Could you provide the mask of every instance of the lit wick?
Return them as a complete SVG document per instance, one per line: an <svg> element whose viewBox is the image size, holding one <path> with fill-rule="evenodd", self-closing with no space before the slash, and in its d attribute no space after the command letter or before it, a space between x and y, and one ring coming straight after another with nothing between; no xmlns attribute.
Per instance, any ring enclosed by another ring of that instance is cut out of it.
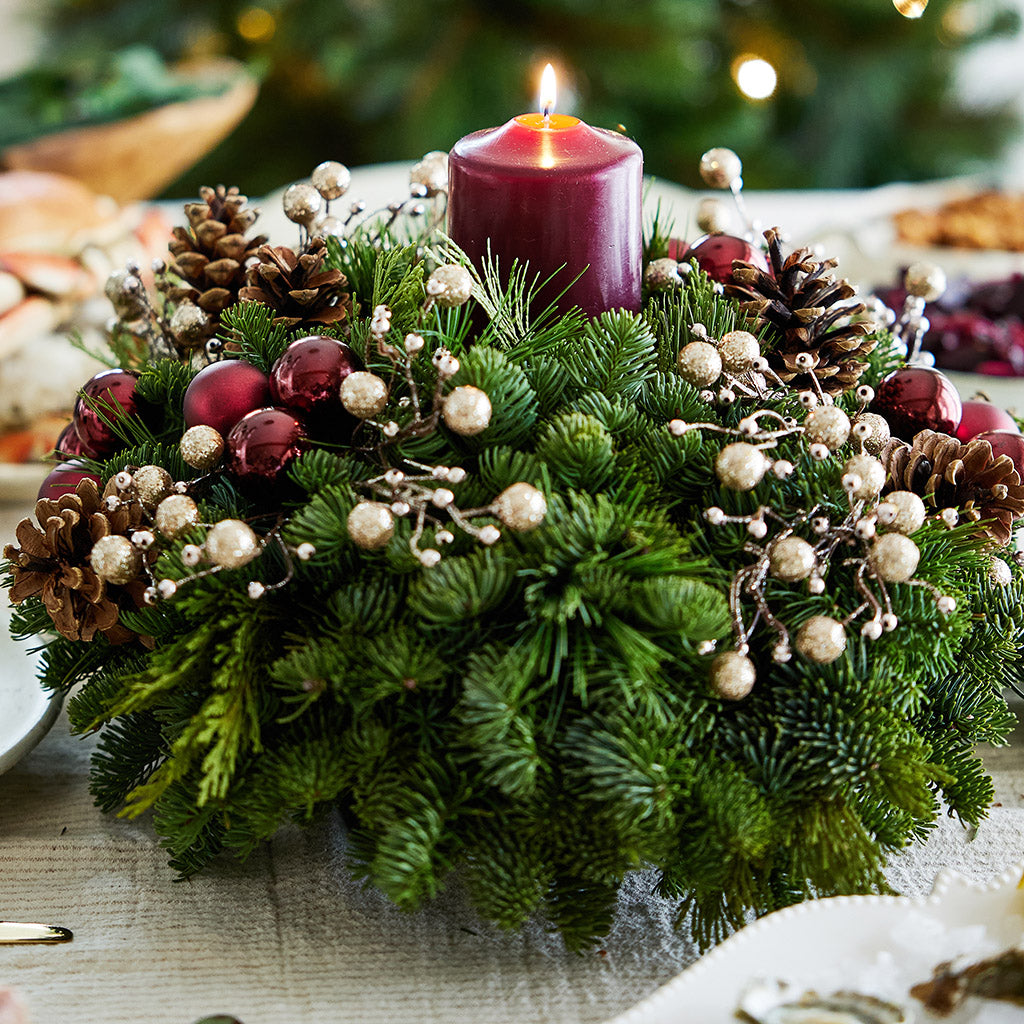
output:
<svg viewBox="0 0 1024 1024"><path fill-rule="evenodd" d="M553 65L547 63L542 74L540 90L540 107L543 115L545 127L550 127L550 117L554 109L556 101L556 77Z"/></svg>

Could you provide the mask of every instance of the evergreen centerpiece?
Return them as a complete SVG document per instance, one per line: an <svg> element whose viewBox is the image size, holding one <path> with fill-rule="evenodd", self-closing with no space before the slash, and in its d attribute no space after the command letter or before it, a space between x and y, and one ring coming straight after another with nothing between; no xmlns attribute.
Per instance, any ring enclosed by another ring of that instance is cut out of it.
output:
<svg viewBox="0 0 1024 1024"><path fill-rule="evenodd" d="M436 239L400 242L395 221L320 239L312 189L288 199L304 241L296 251L250 245L237 192L207 192L173 242L174 264L155 307L132 272L114 278L116 375L87 385L64 448L79 463L57 474L5 553L18 637L43 637L42 684L73 694L68 710L77 731L102 730L91 782L99 806L134 816L150 808L175 868L187 876L224 851L244 858L288 820L307 824L335 804L350 825L352 866L406 909L422 905L457 867L482 917L511 929L540 912L578 949L608 930L624 873L649 864L703 945L757 914L816 895L881 890L886 855L927 834L944 804L969 824L983 819L993 791L972 746L1004 741L1013 723L1001 690L1021 680L1024 574L1002 527L1024 514L1020 469L979 440L963 458L942 447L944 483L916 470L937 445L889 441L885 419L868 409L878 383L902 364L892 334L874 324L851 332L838 305L813 329L814 352L797 351L792 320L826 315L807 300L825 265L798 254L767 304L742 307L700 270L672 259L657 223L649 233L645 308L595 317L532 310L523 272L478 278ZM336 199L346 175L322 164L313 177ZM749 273L736 287L775 287ZM843 372L824 372L837 352Z"/></svg>

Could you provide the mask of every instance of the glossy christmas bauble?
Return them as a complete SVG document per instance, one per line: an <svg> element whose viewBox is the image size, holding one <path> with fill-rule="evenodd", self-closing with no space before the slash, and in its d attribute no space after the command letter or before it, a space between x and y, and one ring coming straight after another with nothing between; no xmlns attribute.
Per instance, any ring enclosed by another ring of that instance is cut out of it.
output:
<svg viewBox="0 0 1024 1024"><path fill-rule="evenodd" d="M232 429L227 437L225 467L228 473L238 481L255 489L272 486L282 482L289 465L301 453L306 435L303 423L286 409L265 408L247 413Z"/></svg>
<svg viewBox="0 0 1024 1024"><path fill-rule="evenodd" d="M973 438L988 431L1007 431L1019 434L1015 421L1007 412L990 402L978 400L970 400L962 403L962 417L955 436L962 442L966 443Z"/></svg>
<svg viewBox="0 0 1024 1024"><path fill-rule="evenodd" d="M249 412L267 406L270 400L268 376L250 363L236 359L225 359L205 367L196 374L185 392L183 410L187 427L202 425L210 426L225 436L238 421Z"/></svg>
<svg viewBox="0 0 1024 1024"><path fill-rule="evenodd" d="M1024 482L1024 437L1017 430L993 430L979 434L978 438L987 441L991 444L995 458L1005 454L1011 458L1020 477Z"/></svg>
<svg viewBox="0 0 1024 1024"><path fill-rule="evenodd" d="M711 234L698 239L692 243L681 258L682 261L696 260L699 267L714 281L724 284L731 281L733 261L740 260L749 263L766 272L770 269L762 252L745 239L730 235L720 234Z"/></svg>
<svg viewBox="0 0 1024 1024"><path fill-rule="evenodd" d="M55 451L67 456L84 456L88 455L83 444L77 432L74 422L68 424L61 433L55 445Z"/></svg>
<svg viewBox="0 0 1024 1024"><path fill-rule="evenodd" d="M89 471L85 464L77 461L69 461L58 465L50 472L41 485L37 495L37 499L47 499L55 501L66 494L74 494L79 483L84 479L94 480L98 487L102 487L100 479L97 475Z"/></svg>
<svg viewBox="0 0 1024 1024"><path fill-rule="evenodd" d="M122 446L122 442L110 428L107 421L125 415L135 415L139 410L135 392L137 376L130 371L119 369L109 369L96 374L84 385L74 407L73 422L81 444L81 453L93 457L101 457L111 454Z"/></svg>
<svg viewBox="0 0 1024 1024"><path fill-rule="evenodd" d="M950 380L937 370L921 366L907 366L891 373L880 382L871 409L885 418L893 435L909 443L920 430L928 429L953 435L959 426L962 413L962 403L956 388Z"/></svg>
<svg viewBox="0 0 1024 1024"><path fill-rule="evenodd" d="M317 427L327 426L333 418L351 425L351 421L342 406L340 392L342 383L351 373L362 369L362 362L346 343L328 336L315 335L295 340L277 361L271 371L270 386L272 403L299 412Z"/></svg>

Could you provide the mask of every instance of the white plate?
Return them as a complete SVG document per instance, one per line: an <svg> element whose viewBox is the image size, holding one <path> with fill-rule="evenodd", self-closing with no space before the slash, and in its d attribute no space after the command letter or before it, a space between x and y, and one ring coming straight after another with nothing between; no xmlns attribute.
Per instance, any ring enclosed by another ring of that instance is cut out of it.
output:
<svg viewBox="0 0 1024 1024"><path fill-rule="evenodd" d="M939 873L931 897L917 899L877 896L837 897L813 901L775 912L742 929L638 1005L606 1024L735 1024L738 998L751 982L783 980L824 993L844 988L868 991L912 1008L919 1023L939 1019L925 1014L907 992L911 985L929 979L937 963L964 955L974 961L1020 943L1024 934L1024 891L1017 887L1023 870L1019 865L988 886L972 884L948 870ZM1024 1019L1021 1009L971 998L946 1024Z"/></svg>
<svg viewBox="0 0 1024 1024"><path fill-rule="evenodd" d="M36 676L37 659L26 652L26 645L15 643L9 636L10 609L4 600L0 613L0 773L7 771L35 746L49 730L59 713L62 702L59 695L43 691Z"/></svg>

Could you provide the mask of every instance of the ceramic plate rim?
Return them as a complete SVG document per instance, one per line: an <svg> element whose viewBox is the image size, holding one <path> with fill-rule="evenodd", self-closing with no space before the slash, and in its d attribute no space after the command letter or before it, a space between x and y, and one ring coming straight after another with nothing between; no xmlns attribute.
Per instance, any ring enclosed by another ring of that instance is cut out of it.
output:
<svg viewBox="0 0 1024 1024"><path fill-rule="evenodd" d="M680 1024L689 1024L685 1012L687 991L697 986L708 973L724 962L736 959L737 955L764 935L787 925L795 919L825 918L859 910L871 913L874 908L884 907L887 911L925 909L941 914L944 902L950 895L996 895L1006 888L1011 894L1024 886L1024 861L1020 861L989 881L971 881L950 868L942 868L935 877L932 890L928 896L911 897L896 895L861 895L828 897L809 901L775 911L743 927L638 1003L617 1016L607 1019L603 1024L655 1024L665 1018L657 1015L673 1009ZM736 974L736 989L731 998L734 1007L744 983L752 978ZM705 1018L699 1024L720 1024ZM731 1015L721 1019L722 1023L736 1019Z"/></svg>
<svg viewBox="0 0 1024 1024"><path fill-rule="evenodd" d="M53 692L43 706L40 715L27 726L12 743L0 750L0 776L12 768L40 742L55 722L63 705L62 695L58 692ZM40 686L36 680L35 685Z"/></svg>

